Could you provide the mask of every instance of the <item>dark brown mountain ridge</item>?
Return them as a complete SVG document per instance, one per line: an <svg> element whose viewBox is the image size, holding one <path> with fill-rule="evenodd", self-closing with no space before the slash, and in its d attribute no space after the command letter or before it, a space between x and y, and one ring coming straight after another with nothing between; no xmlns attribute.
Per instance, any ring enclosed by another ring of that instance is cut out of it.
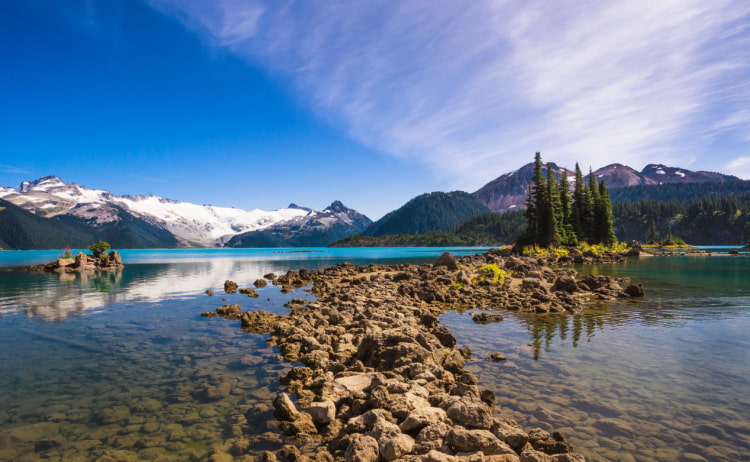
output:
<svg viewBox="0 0 750 462"><path fill-rule="evenodd" d="M593 171L595 177L599 180L604 180L608 188L612 189L644 185L653 185L673 183L688 183L719 182L740 180L735 176L705 171L696 171L675 167L668 167L662 164L648 164L640 172L626 165L614 163ZM524 208L528 185L533 175L533 163L529 163L515 171L506 173L491 181L472 194L481 203L485 205L494 212L503 212ZM554 163L550 164L558 180L565 171L572 183L574 172L570 170L560 167Z"/></svg>

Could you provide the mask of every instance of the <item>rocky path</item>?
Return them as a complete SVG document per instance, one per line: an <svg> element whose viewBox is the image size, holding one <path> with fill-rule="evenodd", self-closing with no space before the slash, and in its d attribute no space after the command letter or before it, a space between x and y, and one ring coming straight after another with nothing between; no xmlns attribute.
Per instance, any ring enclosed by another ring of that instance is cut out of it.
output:
<svg viewBox="0 0 750 462"><path fill-rule="evenodd" d="M446 253L433 265L354 266L346 263L322 270L291 272L279 277L268 274L266 278L286 291L310 285L317 300L293 299L288 316L273 315L262 310L242 313L236 308L218 308L219 315L242 320L242 326L247 332L270 334L268 343L277 347L284 361L299 364L280 379L287 391L278 394L272 403L279 431L289 436L291 443L274 452L254 453L252 441L233 446L233 455L215 454L214 459L254 460L259 455L263 460L314 461L491 461L500 462L583 461L561 434L537 429L523 430L514 421L498 417L494 404L495 392L478 386L478 378L464 367L471 356L469 349L456 349L457 341L447 327L439 325L438 316L446 310L459 307L487 310L520 310L540 312L580 311L587 300L638 297L643 295L642 287L626 280L591 276L579 277L573 269L550 269L539 260L488 254L457 259ZM480 313L476 322L499 321L496 313Z"/></svg>

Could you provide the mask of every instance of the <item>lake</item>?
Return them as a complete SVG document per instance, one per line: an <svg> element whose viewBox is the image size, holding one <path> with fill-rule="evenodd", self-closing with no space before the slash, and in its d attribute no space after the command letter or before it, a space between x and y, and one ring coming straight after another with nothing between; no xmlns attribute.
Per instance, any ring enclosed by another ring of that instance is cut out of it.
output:
<svg viewBox="0 0 750 462"><path fill-rule="evenodd" d="M199 316L226 303L239 303L245 310L262 309L281 314L289 298L311 296L302 291L282 295L277 285L262 288L258 299L222 293L223 282L229 278L245 288L268 272L319 268L346 261L357 264L434 261L445 249L316 249L312 252L275 249L122 250L126 267L120 272L91 275L0 272L0 460L132 460L205 460L216 450L232 451L227 442L242 437L255 449L275 449L282 443L274 431L270 400L280 388L278 377L291 366L278 360L262 336L242 333L237 322ZM540 315L504 312L505 320L497 324L475 325L468 313L449 312L441 317L463 346L471 347L476 359L467 366L480 377L482 385L496 390L498 415L516 419L522 426L561 430L577 450L593 461L747 460L750 450L750 257L678 256L631 259L626 264L584 267L581 271L630 277L645 284L646 298L641 302L592 303L581 315ZM57 257L59 252L0 252L0 266L39 263ZM498 350L509 358L500 364L482 360ZM483 251L482 249L447 249L458 255ZM203 293L209 288L217 294L211 297Z"/></svg>

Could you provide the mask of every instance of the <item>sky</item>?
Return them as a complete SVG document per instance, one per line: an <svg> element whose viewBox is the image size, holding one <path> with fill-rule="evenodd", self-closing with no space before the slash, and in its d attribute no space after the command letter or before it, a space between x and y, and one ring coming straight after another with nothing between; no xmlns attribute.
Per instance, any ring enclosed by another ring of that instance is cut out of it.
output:
<svg viewBox="0 0 750 462"><path fill-rule="evenodd" d="M534 0L375 0L363 2L344 0L3 0L0 9L0 186L11 186L46 175L119 194L151 194L192 203L271 210L293 203L322 210L335 199L375 219L424 192L459 190L473 192L496 177L532 161L535 152L560 165L599 168L616 161L640 169L649 163L728 173L750 180L750 1Z"/></svg>

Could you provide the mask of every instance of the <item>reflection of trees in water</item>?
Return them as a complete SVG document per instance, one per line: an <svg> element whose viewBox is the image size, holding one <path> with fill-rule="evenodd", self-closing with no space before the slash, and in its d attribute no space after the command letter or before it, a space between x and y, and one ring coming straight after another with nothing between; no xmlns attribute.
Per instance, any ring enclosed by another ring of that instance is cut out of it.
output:
<svg viewBox="0 0 750 462"><path fill-rule="evenodd" d="M529 332L534 359L539 359L542 349L547 352L557 336L564 343L572 336L572 346L576 348L583 337L589 342L598 330L603 329L612 318L608 313L608 306L603 304L589 306L583 313L574 315L565 313L540 315L541 314L518 314L518 320Z"/></svg>

